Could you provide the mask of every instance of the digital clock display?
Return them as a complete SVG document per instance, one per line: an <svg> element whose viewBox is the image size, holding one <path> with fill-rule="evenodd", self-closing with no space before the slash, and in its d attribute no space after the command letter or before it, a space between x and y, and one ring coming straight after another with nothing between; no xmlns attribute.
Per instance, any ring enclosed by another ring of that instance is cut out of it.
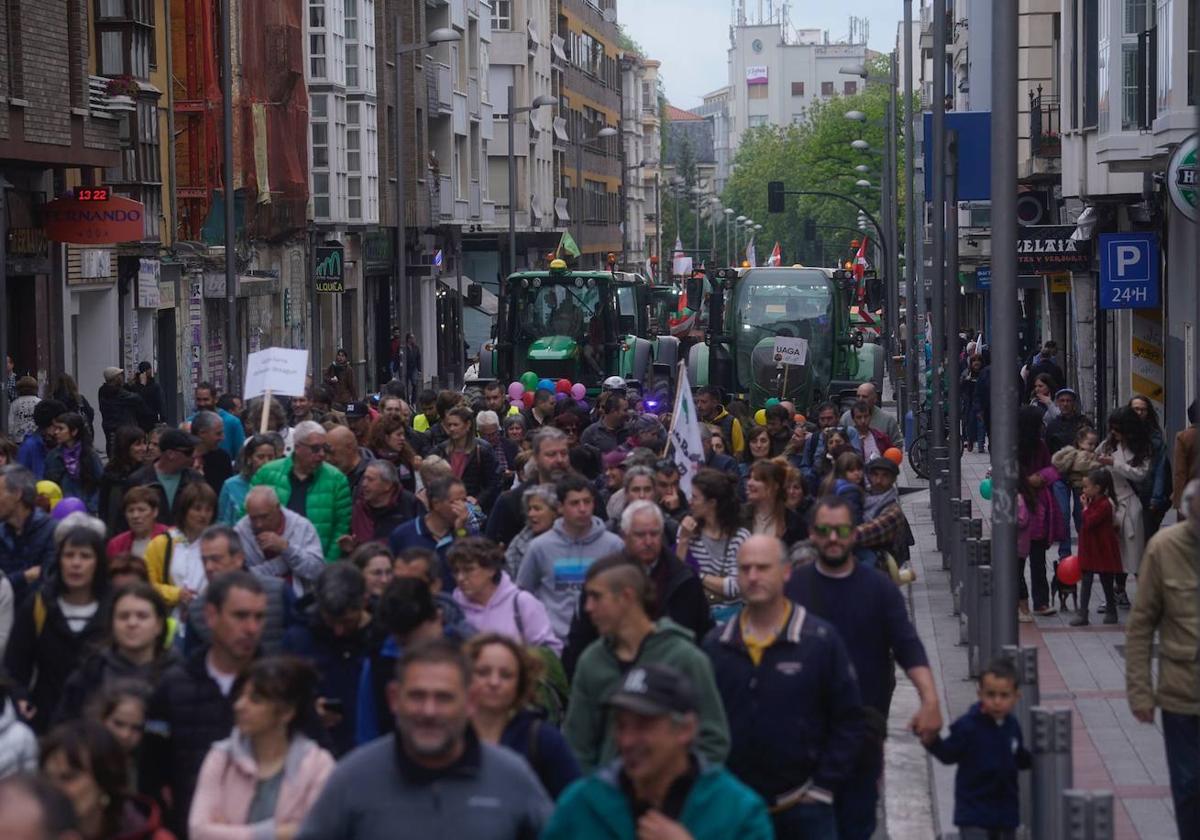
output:
<svg viewBox="0 0 1200 840"><path fill-rule="evenodd" d="M106 201L111 197L110 189L106 187L80 187L75 190L75 198L79 201Z"/></svg>

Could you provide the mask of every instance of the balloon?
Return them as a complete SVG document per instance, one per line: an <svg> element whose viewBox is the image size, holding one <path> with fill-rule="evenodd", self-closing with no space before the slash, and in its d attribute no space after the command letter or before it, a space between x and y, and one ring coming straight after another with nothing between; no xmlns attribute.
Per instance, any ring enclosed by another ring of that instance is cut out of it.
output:
<svg viewBox="0 0 1200 840"><path fill-rule="evenodd" d="M797 424L802 424L806 423L806 419L805 415L801 414L796 414L794 419Z"/></svg>
<svg viewBox="0 0 1200 840"><path fill-rule="evenodd" d="M991 500L993 487L991 478L986 478L981 481L979 489L981 497L986 500Z"/></svg>
<svg viewBox="0 0 1200 840"><path fill-rule="evenodd" d="M1071 555L1064 558L1058 562L1056 573L1059 582L1065 586L1073 586L1081 580L1082 572L1079 556L1075 555Z"/></svg>
<svg viewBox="0 0 1200 840"><path fill-rule="evenodd" d="M551 380L547 378L543 378L538 382L537 387L538 390L545 390L553 392L555 389L555 383Z"/></svg>
<svg viewBox="0 0 1200 840"><path fill-rule="evenodd" d="M571 386L570 391L571 396L578 401L579 400L583 400L586 395L586 387L581 383L576 383Z"/></svg>
<svg viewBox="0 0 1200 840"><path fill-rule="evenodd" d="M557 393L561 393L566 394L571 392L572 384L568 379L562 378L557 381L555 389Z"/></svg>
<svg viewBox="0 0 1200 840"><path fill-rule="evenodd" d="M512 382L508 387L507 392L510 400L519 400L525 389L521 382Z"/></svg>
<svg viewBox="0 0 1200 840"><path fill-rule="evenodd" d="M775 397L771 397L766 400L765 405L766 408L770 408L780 403L779 399Z"/></svg>
<svg viewBox="0 0 1200 840"><path fill-rule="evenodd" d="M754 419L757 424L761 426L766 426L766 414L765 409L760 409L755 412Z"/></svg>
<svg viewBox="0 0 1200 840"><path fill-rule="evenodd" d="M538 379L537 374L531 371L527 371L518 379L526 391L531 391L537 387Z"/></svg>
<svg viewBox="0 0 1200 840"><path fill-rule="evenodd" d="M519 397L517 399L510 401L510 413L513 411L519 411L523 407L523 403Z"/></svg>
<svg viewBox="0 0 1200 840"><path fill-rule="evenodd" d="M83 500L73 497L65 497L55 506L51 515L54 520L61 520L70 514L76 512L87 513L87 508Z"/></svg>
<svg viewBox="0 0 1200 840"><path fill-rule="evenodd" d="M63 498L63 493L59 485L52 481L46 480L37 481L36 488L37 496L44 497L48 500L51 512Z"/></svg>
<svg viewBox="0 0 1200 840"><path fill-rule="evenodd" d="M894 447L890 447L883 453L883 457L890 461L898 466L900 465L903 459L903 454L900 449Z"/></svg>
<svg viewBox="0 0 1200 840"><path fill-rule="evenodd" d="M564 392L560 390L555 393L555 398L556 402L561 402L568 398L569 394Z"/></svg>
<svg viewBox="0 0 1200 840"><path fill-rule="evenodd" d="M532 408L534 401L534 393L531 391L527 391L523 394L522 399L523 403L526 408Z"/></svg>

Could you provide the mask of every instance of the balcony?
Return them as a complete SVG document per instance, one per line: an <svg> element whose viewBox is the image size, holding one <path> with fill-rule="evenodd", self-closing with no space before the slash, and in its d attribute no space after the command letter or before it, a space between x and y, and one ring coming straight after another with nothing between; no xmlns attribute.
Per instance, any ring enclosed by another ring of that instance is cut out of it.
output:
<svg viewBox="0 0 1200 840"><path fill-rule="evenodd" d="M482 196L480 182L472 180L469 187L469 195L468 218L473 221L478 220L481 215Z"/></svg>
<svg viewBox="0 0 1200 840"><path fill-rule="evenodd" d="M473 76L468 78L467 101L468 115L473 120L478 120L480 116L480 109L481 99L479 79Z"/></svg>
<svg viewBox="0 0 1200 840"><path fill-rule="evenodd" d="M432 116L441 115L451 115L453 111L453 94L451 76L451 69L448 65L439 63L432 63L427 65L426 72L427 92L428 98L427 113Z"/></svg>
<svg viewBox="0 0 1200 840"><path fill-rule="evenodd" d="M1060 158L1062 153L1061 126L1058 96L1045 96L1042 86L1038 85L1037 92L1030 91L1030 144L1031 156L1039 158Z"/></svg>
<svg viewBox="0 0 1200 840"><path fill-rule="evenodd" d="M452 110L452 125L454 133L460 136L467 136L469 129L467 95L456 91L453 95Z"/></svg>
<svg viewBox="0 0 1200 840"><path fill-rule="evenodd" d="M454 214L455 200L453 178L448 175L444 175L430 179L430 194L432 215L431 220L434 225L452 221Z"/></svg>

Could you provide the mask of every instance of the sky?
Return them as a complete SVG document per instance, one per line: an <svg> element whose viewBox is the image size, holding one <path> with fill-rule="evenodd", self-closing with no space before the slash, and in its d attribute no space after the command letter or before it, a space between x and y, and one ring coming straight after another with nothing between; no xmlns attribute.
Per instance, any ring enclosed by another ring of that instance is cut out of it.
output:
<svg viewBox="0 0 1200 840"><path fill-rule="evenodd" d="M699 105L703 95L728 83L727 57L732 0L619 0L618 19L628 32L646 51L649 57L662 61L661 73L671 104L686 109ZM895 42L897 24L902 14L900 0L851 0L847 3L809 3L792 0L791 21L793 28L820 28L828 31L832 41L848 35L850 14L867 18L870 23L869 47L881 51L890 51ZM747 5L756 9L758 0L746 0Z"/></svg>

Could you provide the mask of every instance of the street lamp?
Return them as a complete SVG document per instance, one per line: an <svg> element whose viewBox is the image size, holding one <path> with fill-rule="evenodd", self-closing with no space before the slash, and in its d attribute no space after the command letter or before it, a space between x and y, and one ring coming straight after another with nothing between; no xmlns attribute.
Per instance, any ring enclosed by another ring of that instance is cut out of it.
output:
<svg viewBox="0 0 1200 840"><path fill-rule="evenodd" d="M726 260L728 263L732 256L730 233L730 222L736 212L731 208L725 208L723 212L725 216L726 248Z"/></svg>
<svg viewBox="0 0 1200 840"><path fill-rule="evenodd" d="M576 209L578 213L576 243L582 253L584 224L583 209L583 146L599 140L615 136L619 133L616 128L609 126L604 126L593 136L580 138L576 145L576 181L577 205Z"/></svg>
<svg viewBox="0 0 1200 840"><path fill-rule="evenodd" d="M852 110L845 113L844 117L848 120L865 123L867 118L865 113L859 110Z"/></svg>
<svg viewBox="0 0 1200 840"><path fill-rule="evenodd" d="M738 215L735 220L734 235L734 245L735 245L732 264L736 266L739 262L736 256L741 253L742 248L741 241L741 235L743 226L747 220L746 215Z"/></svg>
<svg viewBox="0 0 1200 840"><path fill-rule="evenodd" d="M851 148L859 152L869 151L871 148L870 144L865 140L861 139L856 139L850 143Z"/></svg>
<svg viewBox="0 0 1200 840"><path fill-rule="evenodd" d="M872 184L868 180L864 179L858 179L855 183L856 187L864 189L868 188L872 188Z"/></svg>
<svg viewBox="0 0 1200 840"><path fill-rule="evenodd" d="M699 246L701 201L701 197L705 191L699 186L695 186L690 189L690 193L694 196L696 203L694 225L695 230L694 235L694 253L698 254L700 250Z"/></svg>
<svg viewBox="0 0 1200 840"><path fill-rule="evenodd" d="M865 174L871 171L870 167L864 164L860 164L854 167L854 169L857 172L861 174Z"/></svg>
<svg viewBox="0 0 1200 840"><path fill-rule="evenodd" d="M406 277L406 222L405 217L407 182L404 149L405 132L404 119L406 102L404 94L402 58L441 44L461 41L462 35L458 31L448 28L437 28L429 33L425 42L406 44L402 43L402 29L400 13L394 16L395 40L396 47L394 53L396 131L395 144L397 155L397 185L395 201L395 237L392 299L398 320L404 323L406 333L412 320L409 310ZM399 353L397 376L407 389L407 351ZM456 358L462 350L459 346L456 350ZM314 357L314 370L318 363ZM458 301L461 307L461 293ZM320 342L313 342L318 348Z"/></svg>
<svg viewBox="0 0 1200 840"><path fill-rule="evenodd" d="M508 195L509 247L509 265L510 273L516 271L516 240L515 221L517 196L515 156L514 152L515 140L515 119L519 114L528 113L546 106L557 106L558 98L548 95L538 95L529 106L515 106L514 87L510 85L507 90L508 138L508 155L507 159L509 196Z"/></svg>

